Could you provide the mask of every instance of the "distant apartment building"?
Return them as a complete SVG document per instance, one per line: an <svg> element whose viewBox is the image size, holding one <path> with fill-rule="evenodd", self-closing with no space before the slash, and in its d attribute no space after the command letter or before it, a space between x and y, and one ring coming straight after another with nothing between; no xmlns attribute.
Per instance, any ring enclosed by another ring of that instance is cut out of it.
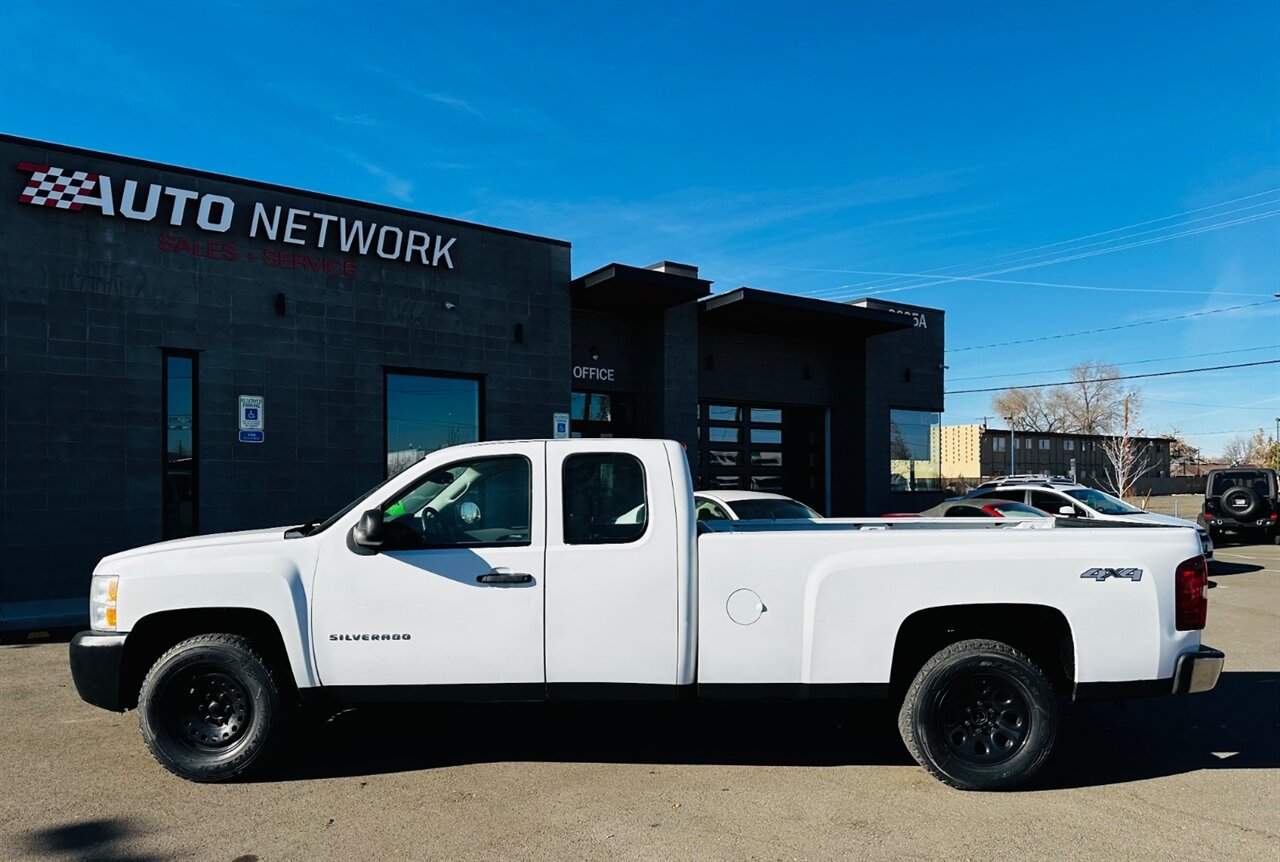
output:
<svg viewBox="0 0 1280 862"><path fill-rule="evenodd" d="M1105 477L1108 463L1103 447L1106 436L1051 432L1027 432L988 428L980 424L941 426L941 466L944 482L986 479L1011 474L1041 473L1074 477L1083 484L1099 486ZM1170 477L1170 439L1154 437L1133 438L1139 447L1149 447L1153 468L1145 475L1152 479Z"/></svg>

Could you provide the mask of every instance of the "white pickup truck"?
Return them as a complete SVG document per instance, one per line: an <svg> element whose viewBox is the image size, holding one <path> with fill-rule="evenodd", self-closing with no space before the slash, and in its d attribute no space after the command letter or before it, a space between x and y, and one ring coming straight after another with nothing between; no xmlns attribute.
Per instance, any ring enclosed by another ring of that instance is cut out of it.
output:
<svg viewBox="0 0 1280 862"><path fill-rule="evenodd" d="M603 439L483 443L438 450L318 524L175 540L104 557L93 574L90 600L92 627L70 645L71 671L82 699L112 711L138 707L143 738L161 764L181 777L201 781L227 780L261 767L281 745L294 708L308 703L595 699L896 699L906 747L927 770L951 786L970 789L1009 788L1036 773L1052 749L1060 700L1197 692L1215 686L1224 655L1200 644L1207 606L1207 568L1193 528L988 519L887 519L754 522L696 521L686 454L671 441Z"/></svg>

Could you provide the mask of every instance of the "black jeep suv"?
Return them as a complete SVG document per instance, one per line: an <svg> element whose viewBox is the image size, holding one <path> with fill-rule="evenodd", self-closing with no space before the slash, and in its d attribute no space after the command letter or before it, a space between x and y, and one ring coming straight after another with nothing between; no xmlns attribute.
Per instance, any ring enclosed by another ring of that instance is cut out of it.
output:
<svg viewBox="0 0 1280 862"><path fill-rule="evenodd" d="M1210 531L1215 543L1222 533L1252 533L1280 545L1280 502L1277 485L1277 470L1242 467L1211 471L1208 476L1204 503L1199 522Z"/></svg>

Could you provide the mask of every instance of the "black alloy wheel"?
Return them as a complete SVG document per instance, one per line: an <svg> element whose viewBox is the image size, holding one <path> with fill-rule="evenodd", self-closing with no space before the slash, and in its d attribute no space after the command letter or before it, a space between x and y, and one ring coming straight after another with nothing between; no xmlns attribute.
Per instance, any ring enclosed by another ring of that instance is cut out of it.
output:
<svg viewBox="0 0 1280 862"><path fill-rule="evenodd" d="M272 667L245 637L227 634L204 634L184 640L167 651L155 662L143 683L139 699L139 723L144 740L156 760L172 773L192 781L213 782L233 779L261 770L280 745L293 703Z"/></svg>
<svg viewBox="0 0 1280 862"><path fill-rule="evenodd" d="M961 678L940 693L937 713L942 735L952 752L966 761L984 764L1000 763L1015 755L1027 738L1032 718L1030 709L1020 690L999 676L990 674L972 674Z"/></svg>
<svg viewBox="0 0 1280 862"><path fill-rule="evenodd" d="M254 711L246 688L235 678L222 671L218 664L185 668L168 681L165 691L159 696L165 723L179 727L178 738L197 751L222 751L232 747L245 737L253 719Z"/></svg>
<svg viewBox="0 0 1280 862"><path fill-rule="evenodd" d="M932 775L952 787L970 790L999 790L1012 788L1028 780L1041 768L1051 752L1057 729L1057 696L1045 673L1026 654L1003 642L973 638L951 644L930 658L911 682L899 713L899 731L911 755Z"/></svg>

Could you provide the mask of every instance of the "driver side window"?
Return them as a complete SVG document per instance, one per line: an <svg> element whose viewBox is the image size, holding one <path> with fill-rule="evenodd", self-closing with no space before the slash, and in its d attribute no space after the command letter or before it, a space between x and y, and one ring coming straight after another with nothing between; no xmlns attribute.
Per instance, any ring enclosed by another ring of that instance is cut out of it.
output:
<svg viewBox="0 0 1280 862"><path fill-rule="evenodd" d="M384 523L396 549L472 547L528 546L531 540L531 465L523 456L500 456L472 459L432 471L383 506Z"/></svg>

